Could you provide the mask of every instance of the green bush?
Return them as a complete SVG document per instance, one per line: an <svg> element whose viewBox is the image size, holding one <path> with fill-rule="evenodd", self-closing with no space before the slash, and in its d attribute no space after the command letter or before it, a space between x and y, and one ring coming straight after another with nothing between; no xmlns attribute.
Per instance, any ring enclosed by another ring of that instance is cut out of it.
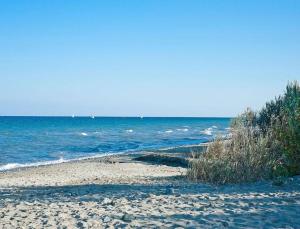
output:
<svg viewBox="0 0 300 229"><path fill-rule="evenodd" d="M271 131L275 132L275 137L281 144L282 149L282 153L287 157L288 161L287 165L289 173L289 175L293 175L300 174L300 86L295 82L288 85L285 94L282 98L282 106L278 116L274 117L274 121L271 125Z"/></svg>
<svg viewBox="0 0 300 229"><path fill-rule="evenodd" d="M190 168L187 174L190 179L204 181L214 183L233 183L246 182L264 179L276 179L282 177L300 174L300 88L298 82L288 83L285 94L266 104L259 112L255 112L248 108L243 114L233 120L231 126L231 139L225 141L217 139L209 145L206 151L197 158L191 159Z"/></svg>

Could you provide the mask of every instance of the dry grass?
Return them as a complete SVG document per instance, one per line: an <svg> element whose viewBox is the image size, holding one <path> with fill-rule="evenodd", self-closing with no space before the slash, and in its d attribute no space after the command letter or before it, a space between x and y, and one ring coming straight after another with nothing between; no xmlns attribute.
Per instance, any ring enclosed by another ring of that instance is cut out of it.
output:
<svg viewBox="0 0 300 229"><path fill-rule="evenodd" d="M298 82L289 83L283 96L280 96L269 102L258 112L254 112L249 109L237 118L233 119L232 126L231 139L224 141L217 139L209 145L206 151L201 154L195 154L190 163L190 167L187 174L188 178L194 180L220 184L229 183L234 183L249 182L263 179L278 178L300 174L300 87Z"/></svg>
<svg viewBox="0 0 300 229"><path fill-rule="evenodd" d="M272 178L274 172L281 160L281 155L276 143L273 142L271 136L263 137L257 133L256 129L242 127L235 130L232 134L232 139L224 141L220 139L217 139L208 146L207 151L196 158L191 159L190 166L187 175L189 179L193 180L219 184L232 183L249 182L264 179Z"/></svg>

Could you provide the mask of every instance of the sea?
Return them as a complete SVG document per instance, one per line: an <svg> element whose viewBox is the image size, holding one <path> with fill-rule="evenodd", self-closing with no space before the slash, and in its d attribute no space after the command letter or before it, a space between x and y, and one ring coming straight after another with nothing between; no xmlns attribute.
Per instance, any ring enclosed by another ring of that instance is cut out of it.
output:
<svg viewBox="0 0 300 229"><path fill-rule="evenodd" d="M77 160L114 154L134 152L153 151L161 149L168 149L190 145L195 145L213 140L217 136L227 136L231 118L193 118L141 117L53 117L19 117L6 116L0 118L0 171L4 171L21 167L36 166L66 162L72 160Z"/></svg>

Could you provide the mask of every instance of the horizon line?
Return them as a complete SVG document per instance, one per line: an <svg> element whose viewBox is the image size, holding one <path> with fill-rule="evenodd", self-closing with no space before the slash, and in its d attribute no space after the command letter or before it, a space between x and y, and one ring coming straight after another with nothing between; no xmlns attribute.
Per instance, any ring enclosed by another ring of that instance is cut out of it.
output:
<svg viewBox="0 0 300 229"><path fill-rule="evenodd" d="M50 117L56 118L54 117L59 117L82 118L92 118L90 117L97 118L233 118L235 117L223 116L113 116L115 115L109 116L104 116L98 115L100 116L90 115L80 115L76 116L76 114L74 117L71 115L0 115L0 117L47 117L52 118Z"/></svg>

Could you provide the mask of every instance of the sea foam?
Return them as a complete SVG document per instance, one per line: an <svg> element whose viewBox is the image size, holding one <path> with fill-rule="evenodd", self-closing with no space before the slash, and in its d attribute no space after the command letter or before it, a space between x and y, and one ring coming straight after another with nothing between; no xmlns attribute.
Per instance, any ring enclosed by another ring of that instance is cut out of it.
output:
<svg viewBox="0 0 300 229"><path fill-rule="evenodd" d="M180 128L176 130L179 131L186 132L190 130L187 128Z"/></svg>
<svg viewBox="0 0 300 229"><path fill-rule="evenodd" d="M33 167L41 166L46 165L57 164L69 161L62 158L61 158L57 160L47 161L32 163L23 163L25 164L17 163L9 163L0 167L0 171L4 171L18 168Z"/></svg>
<svg viewBox="0 0 300 229"><path fill-rule="evenodd" d="M58 164L75 161L79 161L88 159L106 157L104 156L118 155L123 154L128 152L126 151L122 151L124 152L112 153L106 153L89 156L71 159L65 159L61 157L61 158L57 160L45 161L38 162L34 163L23 163L25 164L17 163L10 163L0 166L0 172L21 168L36 167L50 165Z"/></svg>
<svg viewBox="0 0 300 229"><path fill-rule="evenodd" d="M212 128L208 128L203 131L201 131L201 133L206 135L211 136L212 134Z"/></svg>

